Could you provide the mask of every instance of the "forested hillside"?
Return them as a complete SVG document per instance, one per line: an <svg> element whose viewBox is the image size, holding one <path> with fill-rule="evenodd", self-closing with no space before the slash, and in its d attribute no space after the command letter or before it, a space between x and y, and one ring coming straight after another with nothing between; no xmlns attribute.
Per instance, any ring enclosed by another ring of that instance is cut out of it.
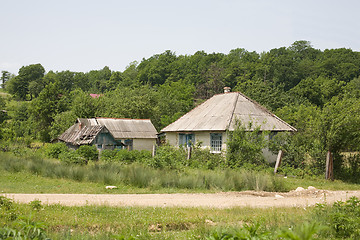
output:
<svg viewBox="0 0 360 240"><path fill-rule="evenodd" d="M20 141L29 142L36 140L47 142L56 137L71 125L76 118L101 117L132 118L150 118L158 130L172 122L201 102L215 94L223 92L223 86L229 86L234 91L240 91L255 100L298 129L297 133L290 139L278 138L287 154L288 161L296 167L305 165L307 161L316 159L317 164L324 165L324 154L328 149L336 154L346 151L357 151L360 147L360 53L345 48L320 51L314 48L306 41L298 41L287 47L282 47L261 53L250 52L245 49L233 49L228 54L218 53L207 53L199 51L192 55L178 55L170 51L155 55L138 63L133 61L123 72L113 71L107 67L85 73L68 71L56 72L43 68L41 63L22 67L16 76L3 70L2 75L3 89L11 95L4 94L0 100L1 116L1 141ZM91 97L90 93L101 95L95 98Z"/></svg>

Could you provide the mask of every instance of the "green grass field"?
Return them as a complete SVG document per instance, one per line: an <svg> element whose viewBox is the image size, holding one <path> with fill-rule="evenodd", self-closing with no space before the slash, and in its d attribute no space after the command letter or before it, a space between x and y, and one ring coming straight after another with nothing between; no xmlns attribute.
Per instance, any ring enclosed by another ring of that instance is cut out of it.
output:
<svg viewBox="0 0 360 240"><path fill-rule="evenodd" d="M265 209L243 208L216 209L208 208L130 207L91 206L71 207L56 205L48 205L35 201L29 204L8 203L0 198L0 238L15 229L19 231L42 232L52 239L217 239L221 239L232 231L239 236L245 232L250 236L251 231L255 239L278 239L277 234L286 231L296 235L293 231L299 231L298 235L305 233L316 238L281 238L285 239L329 239L327 233L320 230L324 227L332 229L331 239L342 239L360 236L360 223L360 204L355 200L352 206L341 209L342 204L331 214L332 208L325 206L302 208L269 208ZM223 190L212 187L178 188L165 187L139 187L132 183L126 184L120 181L117 185L118 189L106 190L104 182L89 181L86 175L77 181L69 177L57 177L39 167L42 164L53 164L49 162L41 162L37 165L27 162L28 166L24 167L24 161L14 158L15 161L0 168L0 193L86 193L90 194L145 193L175 193L218 192ZM302 187L314 186L319 189L338 190L360 190L360 184L351 184L340 181L327 181L321 178L298 178L277 176L276 184L281 184L281 188L290 190ZM195 179L190 175L203 174L203 176L218 176L219 172L214 173L208 172L188 171L189 179ZM343 226L344 232L337 233L336 226ZM132 171L138 169L129 166L127 170ZM86 173L87 169L85 165L81 171ZM65 166L61 169L72 170ZM249 179L254 179L252 175L248 175ZM47 173L52 177L44 177ZM249 225L249 230L243 230ZM353 235L346 235L348 231ZM323 213L318 213L325 209Z"/></svg>
<svg viewBox="0 0 360 240"><path fill-rule="evenodd" d="M201 192L208 193L220 191L216 189L188 189L162 188L158 189L148 188L140 188L129 185L117 185L118 188L110 190L105 189L105 184L89 182L81 182L69 179L53 178L48 178L35 175L25 171L13 173L0 169L0 192L5 193L67 193L100 194L139 193L196 193ZM300 186L306 188L309 186L313 186L319 189L336 190L360 190L360 185L347 183L337 180L333 181L329 181L322 179L309 179L287 178L282 180L288 188L293 190Z"/></svg>
<svg viewBox="0 0 360 240"><path fill-rule="evenodd" d="M223 209L197 208L164 208L142 207L118 207L96 206L72 207L66 207L58 205L42 205L34 211L34 204L13 204L12 213L16 215L22 215L29 218L31 216L32 221L45 223L44 228L51 239L123 239L131 239L131 237L136 237L136 239L204 239L209 233L219 229L238 228L245 224L250 224L256 222L260 222L269 229L275 229L288 224L305 221L308 217L308 212L302 208L276 209L262 209L240 208ZM0 227L8 221L4 215L0 220L6 221L1 223Z"/></svg>

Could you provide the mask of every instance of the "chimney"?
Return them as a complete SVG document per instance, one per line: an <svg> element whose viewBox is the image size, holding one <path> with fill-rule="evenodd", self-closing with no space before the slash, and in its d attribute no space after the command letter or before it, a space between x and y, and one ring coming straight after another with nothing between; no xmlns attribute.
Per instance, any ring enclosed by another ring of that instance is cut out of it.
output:
<svg viewBox="0 0 360 240"><path fill-rule="evenodd" d="M229 87L224 87L224 93L228 93L231 92L231 88Z"/></svg>
<svg viewBox="0 0 360 240"><path fill-rule="evenodd" d="M82 128L82 124L83 123L79 122L79 130L83 129Z"/></svg>

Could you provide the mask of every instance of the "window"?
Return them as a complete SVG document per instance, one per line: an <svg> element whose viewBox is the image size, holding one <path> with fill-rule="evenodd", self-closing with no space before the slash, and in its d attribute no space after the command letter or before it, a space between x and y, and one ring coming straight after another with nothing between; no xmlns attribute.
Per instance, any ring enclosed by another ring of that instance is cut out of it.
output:
<svg viewBox="0 0 360 240"><path fill-rule="evenodd" d="M193 134L179 134L179 146L187 146L189 147L192 146L190 145L195 143L195 135Z"/></svg>
<svg viewBox="0 0 360 240"><path fill-rule="evenodd" d="M126 150L133 150L133 140L131 139L126 139L124 142L124 144L127 146L124 146L128 149Z"/></svg>
<svg viewBox="0 0 360 240"><path fill-rule="evenodd" d="M211 148L211 152L216 153L220 153L222 149L222 133L210 133L210 140Z"/></svg>

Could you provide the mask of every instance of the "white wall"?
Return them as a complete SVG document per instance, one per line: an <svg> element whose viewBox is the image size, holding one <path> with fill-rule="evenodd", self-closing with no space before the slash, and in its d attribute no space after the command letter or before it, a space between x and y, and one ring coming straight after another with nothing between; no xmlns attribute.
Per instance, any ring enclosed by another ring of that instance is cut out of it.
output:
<svg viewBox="0 0 360 240"><path fill-rule="evenodd" d="M202 148L206 148L210 149L211 145L210 144L210 133L213 133L211 132L196 132L192 133L195 135L195 144L202 142L201 143ZM173 146L179 146L179 133L169 132L167 132L166 135L166 142ZM226 132L223 132L222 135L222 139L223 141L222 145L222 149L226 149L226 138L227 140Z"/></svg>
<svg viewBox="0 0 360 240"><path fill-rule="evenodd" d="M156 139L133 139L133 150L147 150L152 151L153 147L156 143Z"/></svg>
<svg viewBox="0 0 360 240"><path fill-rule="evenodd" d="M210 149L210 133L212 132L194 132L195 136L195 143L197 143L202 142L201 146L205 149L205 148ZM173 146L179 146L179 133L170 132L166 132L166 142ZM272 153L267 149L263 149L262 151L266 161L270 162L268 163L274 162L276 161L277 155ZM226 142L228 137L226 132L222 132L222 151L226 151Z"/></svg>

